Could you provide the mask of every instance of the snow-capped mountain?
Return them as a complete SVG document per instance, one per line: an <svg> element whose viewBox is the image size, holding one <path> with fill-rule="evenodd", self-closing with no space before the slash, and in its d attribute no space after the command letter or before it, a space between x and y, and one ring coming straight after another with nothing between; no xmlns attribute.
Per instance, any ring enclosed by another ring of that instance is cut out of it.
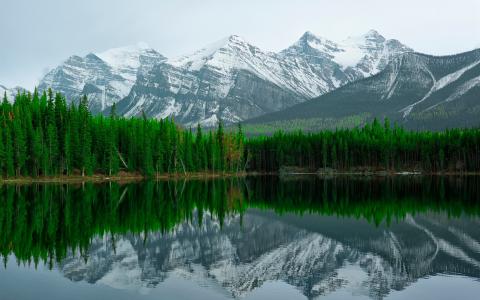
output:
<svg viewBox="0 0 480 300"><path fill-rule="evenodd" d="M350 37L338 43L315 35L310 32L306 32L295 44L281 52L282 56L295 60L302 59L310 66L314 69L316 74L326 76L324 80L330 84L329 88L319 93L314 93L310 96L315 97L326 92L334 89L349 82L373 75L383 70L389 61L401 54L414 51L412 49L393 39L387 39L374 30L371 30L364 35L357 37Z"/></svg>
<svg viewBox="0 0 480 300"><path fill-rule="evenodd" d="M395 55L412 50L395 40L387 40L373 30L361 37L349 39L339 44L319 38L308 32L301 37L294 45L278 53L266 52L250 44L240 37L234 35L210 45L190 55L168 60L139 77L129 96L119 104L120 112L128 116L140 115L143 111L149 116L159 118L174 116L178 122L188 125L193 125L198 122L205 126L214 126L220 119L229 123L243 120L267 113L277 111L326 93L347 83L376 73Z"/></svg>
<svg viewBox="0 0 480 300"><path fill-rule="evenodd" d="M303 97L292 90L285 88L286 83L280 69L278 56L273 53L264 52L258 48L248 43L238 36L231 36L190 55L168 61L155 67L149 72L139 77L129 96L119 103L119 111L127 116L138 115L143 111L149 116L159 118L170 116L175 116L177 121L189 125L193 125L199 122L206 126L213 126L221 119L227 122L234 122L242 120L250 116L281 109L303 101Z"/></svg>
<svg viewBox="0 0 480 300"><path fill-rule="evenodd" d="M112 49L102 53L90 54L84 57L72 56L61 65L49 72L40 82L40 90L50 87L65 94L68 99L74 101L84 94L89 97L91 111L108 113L110 105L118 101L119 113L129 116L145 115L156 118L175 117L177 121L186 125L194 125L198 122L205 126L213 126L221 119L229 124L286 108L326 93L347 83L376 73L384 67L389 60L397 55L412 50L395 40L387 40L375 31L371 31L361 37L353 38L337 43L318 37L307 31L295 44L279 53L263 51L235 34L205 47L191 54L167 60L155 51L143 45Z"/></svg>
<svg viewBox="0 0 480 300"><path fill-rule="evenodd" d="M417 53L406 53L396 57L379 73L371 77L351 83L320 97L281 111L266 115L249 121L253 123L264 123L303 119L324 119L339 120L364 115L370 119L387 117L409 128L416 129L441 129L451 127L467 127L480 125L480 104L478 96L480 92L480 49L451 56L442 56L438 57Z"/></svg>
<svg viewBox="0 0 480 300"><path fill-rule="evenodd" d="M15 98L15 97L19 92L21 93L28 90L18 86L13 88L8 88L5 86L0 84L0 100L3 101L5 94L6 96L8 101L12 103Z"/></svg>
<svg viewBox="0 0 480 300"><path fill-rule="evenodd" d="M434 215L408 216L406 220L390 227L378 228L364 221L311 215L299 217L294 215L278 216L268 212L251 211L242 217L241 226L239 216L228 217L222 226L209 216L199 228L197 219L178 225L170 234L151 233L144 236L128 235L114 238L106 237L94 239L86 263L84 257L71 255L58 265L59 270L70 280L104 284L119 289L125 289L145 293L172 276L180 276L216 290L224 290L227 295L242 297L269 281L283 281L293 286L310 299L342 289L356 295L364 295L374 299L382 299L392 291L404 289L420 278L441 273L454 273L477 278L480 274L480 249L478 237L478 219L454 220L445 215Z"/></svg>
<svg viewBox="0 0 480 300"><path fill-rule="evenodd" d="M136 79L138 73L147 71L155 64L165 60L163 56L154 50L143 44L112 49L106 51L101 53L90 53L84 57L74 55L70 57L59 66L47 73L44 78L40 81L39 88L40 91L50 88L64 94L68 101L77 101L83 95L87 95L89 99L89 105L92 112L98 113L109 108L114 102L118 102L122 99L127 96Z"/></svg>

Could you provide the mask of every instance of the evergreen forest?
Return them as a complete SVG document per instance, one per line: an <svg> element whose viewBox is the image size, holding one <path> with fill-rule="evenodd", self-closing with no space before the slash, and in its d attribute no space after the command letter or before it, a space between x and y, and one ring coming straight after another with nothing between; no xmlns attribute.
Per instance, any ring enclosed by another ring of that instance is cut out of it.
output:
<svg viewBox="0 0 480 300"><path fill-rule="evenodd" d="M40 95L37 90L32 94L18 94L12 105L5 96L0 107L0 173L3 177L73 175L88 175L97 174L114 175L121 171L141 173L145 176L151 176L155 174L209 171L215 172L238 171L244 168L242 164L244 138L241 131L237 133L225 133L220 123L217 130L203 134L199 126L196 131L183 129L175 124L172 119L159 120L143 118L126 118L118 117L113 106L110 116L97 115L93 116L88 109L88 99L84 96L78 105L73 104L67 105L66 99L59 93L54 95L51 90Z"/></svg>
<svg viewBox="0 0 480 300"><path fill-rule="evenodd" d="M173 119L128 118L117 116L114 104L108 116L91 114L88 109L88 100L85 96L77 103L70 103L60 94L49 90L40 94L36 89L33 94L27 93L18 94L12 103L5 96L0 106L0 176L4 178L70 175L84 176L96 174L111 176L124 172L134 173L149 177L161 174L184 174L196 172L229 173L250 172L277 172L285 167L294 167L311 172L330 170L360 171L369 170L402 171L416 171L428 173L453 172L478 172L480 168L480 130L475 128L469 129L451 129L439 132L421 131L407 131L386 119L381 122L377 120L363 126L310 133L280 131L271 136L246 137L241 127L226 130L221 122L216 129L187 128L177 125Z"/></svg>

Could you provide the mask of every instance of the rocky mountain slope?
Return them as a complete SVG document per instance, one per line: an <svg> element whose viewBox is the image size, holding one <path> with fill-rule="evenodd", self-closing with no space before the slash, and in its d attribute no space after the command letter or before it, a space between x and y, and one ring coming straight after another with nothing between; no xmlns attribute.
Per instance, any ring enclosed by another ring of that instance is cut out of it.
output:
<svg viewBox="0 0 480 300"><path fill-rule="evenodd" d="M248 122L252 124L276 124L280 127L290 122L307 122L314 123L332 119L331 128L342 124L343 120L357 116L360 123L370 120L374 117L380 118L387 117L408 128L417 129L441 129L451 127L467 127L480 125L480 49L456 55L436 57L417 53L406 53L394 59L379 73L371 77L348 84L332 92L317 98L282 111L259 117ZM359 125L353 123L349 125Z"/></svg>
<svg viewBox="0 0 480 300"><path fill-rule="evenodd" d="M238 122L259 115L280 110L335 89L346 83L377 73L392 58L411 49L394 40L387 40L374 30L360 37L348 39L342 43L336 43L317 37L308 31L294 45L278 53L265 52L237 36L231 36L206 47L190 55L170 60L153 68L150 72L139 77L129 96L119 103L120 112L126 116L138 115L143 112L152 117L161 118L168 116L175 116L176 120L188 126L199 122L205 126L213 126L221 119L228 123Z"/></svg>
<svg viewBox="0 0 480 300"><path fill-rule="evenodd" d="M295 64L303 64L313 70L313 76L319 76L324 84L320 89L310 90L304 94L312 98L323 94L347 83L373 75L381 71L387 64L391 60L401 54L414 51L412 49L393 39L387 39L374 30L371 30L364 35L357 37L350 37L339 43L317 36L310 32L306 32L294 45L280 52L281 56Z"/></svg>
<svg viewBox="0 0 480 300"><path fill-rule="evenodd" d="M3 101L5 94L6 96L8 101L11 102L14 100L16 95L20 92L20 93L28 90L18 86L13 88L8 88L5 86L0 84L0 100Z"/></svg>
<svg viewBox="0 0 480 300"><path fill-rule="evenodd" d="M104 284L115 288L145 292L173 276L180 276L216 290L222 290L235 297L242 297L269 281L283 281L295 287L309 299L341 289L357 295L364 295L374 299L382 299L392 291L404 289L420 278L441 273L453 273L476 277L480 275L480 251L478 237L478 220L455 220L442 215L409 216L405 221L383 228L379 228L360 220L310 215L300 217L295 215L277 216L272 213L253 210L243 216L241 226L239 216L228 218L221 227L217 220L207 217L200 228L195 217L191 222L178 225L173 232L165 234L151 233L146 236L132 236L116 237L114 242L108 237L95 239L85 262L83 257L71 255L57 267L70 280Z"/></svg>
<svg viewBox="0 0 480 300"><path fill-rule="evenodd" d="M134 84L138 73L147 71L154 65L166 59L154 50L143 44L138 45L112 49L101 53L90 53L84 57L74 55L70 57L59 66L48 72L38 85L40 91L51 88L55 91L63 93L69 101L77 101L83 95L87 95L89 99L90 108L93 113L98 113L108 109L114 102L118 102L129 94L131 88Z"/></svg>
<svg viewBox="0 0 480 300"><path fill-rule="evenodd" d="M286 108L323 94L355 80L374 74L383 69L387 62L398 55L412 50L395 40L388 40L375 31L370 31L365 35L336 43L307 32L292 46L278 53L264 51L235 35L223 39L189 55L167 60L153 50L143 47L128 47L110 50L104 53L88 55L84 57L72 56L60 66L49 72L41 82L40 89L51 87L66 94L67 98L75 99L86 93L89 97L92 111L108 113L110 105L118 101L118 112L126 116L138 116L144 113L149 117L162 118L171 116L184 125L194 125L198 122L205 126L213 126L221 119L229 124Z"/></svg>

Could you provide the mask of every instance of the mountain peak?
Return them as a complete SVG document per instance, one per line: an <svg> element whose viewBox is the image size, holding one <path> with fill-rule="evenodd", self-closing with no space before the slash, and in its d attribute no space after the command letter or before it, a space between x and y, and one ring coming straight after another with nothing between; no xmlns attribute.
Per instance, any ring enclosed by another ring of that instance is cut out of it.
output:
<svg viewBox="0 0 480 300"><path fill-rule="evenodd" d="M353 45L351 44L360 45L369 44L373 42L374 43L382 43L386 41L386 38L379 33L378 31L372 29L370 30L364 34L359 36L350 36L341 43Z"/></svg>
<svg viewBox="0 0 480 300"><path fill-rule="evenodd" d="M92 61L96 61L100 62L103 60L95 54L96 53L89 53L84 57L88 60Z"/></svg>
<svg viewBox="0 0 480 300"><path fill-rule="evenodd" d="M224 52L235 52L241 49L240 51L243 51L251 46L244 38L238 35L231 35L226 37L208 45L198 50L193 53L169 60L170 64L178 67L183 66L187 66L189 70L198 70L204 66L206 62L212 58L215 54L221 50Z"/></svg>
<svg viewBox="0 0 480 300"><path fill-rule="evenodd" d="M145 55L152 56L157 56L162 57L154 49L149 48L148 44L143 42L139 42L139 43L132 45L114 48L105 51L100 53L95 53L95 55L112 67L116 69L124 69L135 70L141 65L140 56ZM131 72L136 73L136 71Z"/></svg>
<svg viewBox="0 0 480 300"><path fill-rule="evenodd" d="M360 38L366 42L369 42L382 43L386 41L386 38L377 31L372 29L370 30Z"/></svg>
<svg viewBox="0 0 480 300"><path fill-rule="evenodd" d="M338 49L338 44L330 40L316 35L310 31L306 31L294 44L286 49L281 51L280 54L285 55L295 55L310 53L307 55L329 55L333 52L336 52Z"/></svg>
<svg viewBox="0 0 480 300"><path fill-rule="evenodd" d="M314 33L310 31L306 31L300 38L300 40L317 39L319 39Z"/></svg>
<svg viewBox="0 0 480 300"><path fill-rule="evenodd" d="M218 50L232 45L239 44L249 44L243 37L233 34L235 35L230 35L216 41L205 46L199 50L195 51L198 52L202 52L206 50L209 50L209 52L214 52L218 51Z"/></svg>
<svg viewBox="0 0 480 300"><path fill-rule="evenodd" d="M328 39L317 35L310 31L306 31L299 39L297 42L297 44L302 43L314 42L319 43L330 44L334 44L334 42Z"/></svg>
<svg viewBox="0 0 480 300"><path fill-rule="evenodd" d="M373 29L370 29L367 33L362 36L366 37L383 37L379 32Z"/></svg>
<svg viewBox="0 0 480 300"><path fill-rule="evenodd" d="M9 102L13 102L17 94L22 93L28 93L28 89L27 91L25 88L18 86L16 86L12 88L8 88L5 86L0 84L0 102L3 101L5 94Z"/></svg>
<svg viewBox="0 0 480 300"><path fill-rule="evenodd" d="M210 52L214 52L218 51L218 50L229 46L241 44L249 44L244 38L238 35L230 35L226 37L210 44L199 50L196 52L203 52L205 51Z"/></svg>
<svg viewBox="0 0 480 300"><path fill-rule="evenodd" d="M220 49L232 47L245 46L251 44L242 37L238 35L230 35L226 37L205 47L205 49L215 50L216 51ZM200 50L201 51L204 49Z"/></svg>
<svg viewBox="0 0 480 300"><path fill-rule="evenodd" d="M136 44L132 45L125 46L113 48L107 50L99 53L95 53L95 55L99 57L103 60L109 63L113 60L123 58L126 56L137 56L141 54L139 53L145 52L145 51L150 49L146 43L141 42Z"/></svg>
<svg viewBox="0 0 480 300"><path fill-rule="evenodd" d="M238 35L229 35L231 36L227 36L229 37L227 38L229 42L239 42L246 43L245 39L242 37Z"/></svg>

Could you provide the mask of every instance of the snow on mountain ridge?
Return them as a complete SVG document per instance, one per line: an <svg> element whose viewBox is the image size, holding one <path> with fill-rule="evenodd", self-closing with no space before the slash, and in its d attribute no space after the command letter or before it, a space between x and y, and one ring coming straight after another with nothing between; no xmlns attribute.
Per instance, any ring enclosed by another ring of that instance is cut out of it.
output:
<svg viewBox="0 0 480 300"><path fill-rule="evenodd" d="M177 67L185 67L191 71L197 71L201 69L219 50L227 48L232 48L233 43L239 45L248 43L242 38L236 35L231 35L208 45L188 55L185 55L175 58L170 59L166 62Z"/></svg>
<svg viewBox="0 0 480 300"><path fill-rule="evenodd" d="M303 54L312 55L307 47L317 52L317 55L329 58L340 66L344 70L351 67L364 76L369 76L377 73L386 65L380 61L390 59L396 55L413 50L397 41L398 40L387 39L375 30L371 30L360 36L355 36L349 37L340 42L336 42L316 35L309 31L303 34L301 38L293 45L286 49L279 52L283 55L290 54L302 55ZM362 62L372 60L371 66L366 70L360 66Z"/></svg>
<svg viewBox="0 0 480 300"><path fill-rule="evenodd" d="M22 87L18 86L12 88L8 88L5 86L0 84L0 102L3 101L3 100L5 96L7 97L7 101L11 103L13 102L18 93L28 92L27 90Z"/></svg>
<svg viewBox="0 0 480 300"><path fill-rule="evenodd" d="M89 106L92 111L96 113L100 113L109 107L114 103L119 101L128 95L136 80L137 76L140 72L147 72L152 66L166 59L163 56L143 43L135 45L110 49L100 53L90 53L83 57L75 55L71 56L60 65L54 69L48 72L40 82L39 89L44 90L51 88L65 95L68 101L77 101L82 95L86 95L89 99Z"/></svg>
<svg viewBox="0 0 480 300"><path fill-rule="evenodd" d="M361 64L363 60L373 60L373 63L370 67L370 71L365 73L365 76L373 75L379 72L386 65L379 66L381 60L389 59L404 52L410 52L414 50L398 42L397 40L387 39L375 30L370 30L365 35L349 37L338 44L341 51L335 54L333 60L340 64L344 69L349 67L354 68Z"/></svg>
<svg viewBox="0 0 480 300"><path fill-rule="evenodd" d="M280 72L275 72L271 69L274 64L278 64L278 58L276 54L272 52L266 52L248 42L243 38L237 35L231 35L207 46L189 55L182 56L174 59L168 60L167 63L179 68L185 68L190 71L200 71L203 67L212 68L217 72L222 73L226 76L231 76L231 73L236 69L246 70L255 74L265 80L271 81L278 85L283 86L284 79L280 77ZM224 94L228 93L228 88Z"/></svg>
<svg viewBox="0 0 480 300"><path fill-rule="evenodd" d="M478 114L479 110L478 95L480 87L480 49L450 56L435 56L412 52L404 53L392 59L381 72L364 80L358 80L320 97L281 111L259 117L247 122L252 124L301 119L333 118L339 120L348 116L369 115L363 122L368 122L376 118L387 118L409 129L421 130L443 130L447 128L478 126Z"/></svg>
<svg viewBox="0 0 480 300"><path fill-rule="evenodd" d="M204 47L188 55L167 59L145 44L116 48L83 57L73 56L62 65L48 73L41 82L41 88L51 87L65 94L68 99L77 99L85 93L89 98L91 111L108 113L108 108L115 102L124 102L118 106L120 115L132 116L140 115L143 110L149 117L161 118L173 116L181 123L188 126L199 123L211 125L220 120L230 123L244 120L267 113L280 110L331 91L350 82L376 73L397 53L405 52L407 47L387 41L376 32L370 32L356 40L351 39L345 45L318 37L307 31L294 45L278 53L265 51L249 43L240 36L232 35Z"/></svg>
<svg viewBox="0 0 480 300"><path fill-rule="evenodd" d="M138 69L141 65L140 58L141 55L149 55L151 51L157 52L149 47L147 43L140 42L139 44L122 47L114 48L98 53L94 54L101 59L109 65L117 73L122 76L130 80L134 81L136 78L136 73Z"/></svg>
<svg viewBox="0 0 480 300"><path fill-rule="evenodd" d="M295 44L295 45L300 46L306 43L310 47L319 51L322 53L330 54L338 49L338 44L335 42L330 40L323 37L318 36L309 31L306 31L302 36Z"/></svg>

